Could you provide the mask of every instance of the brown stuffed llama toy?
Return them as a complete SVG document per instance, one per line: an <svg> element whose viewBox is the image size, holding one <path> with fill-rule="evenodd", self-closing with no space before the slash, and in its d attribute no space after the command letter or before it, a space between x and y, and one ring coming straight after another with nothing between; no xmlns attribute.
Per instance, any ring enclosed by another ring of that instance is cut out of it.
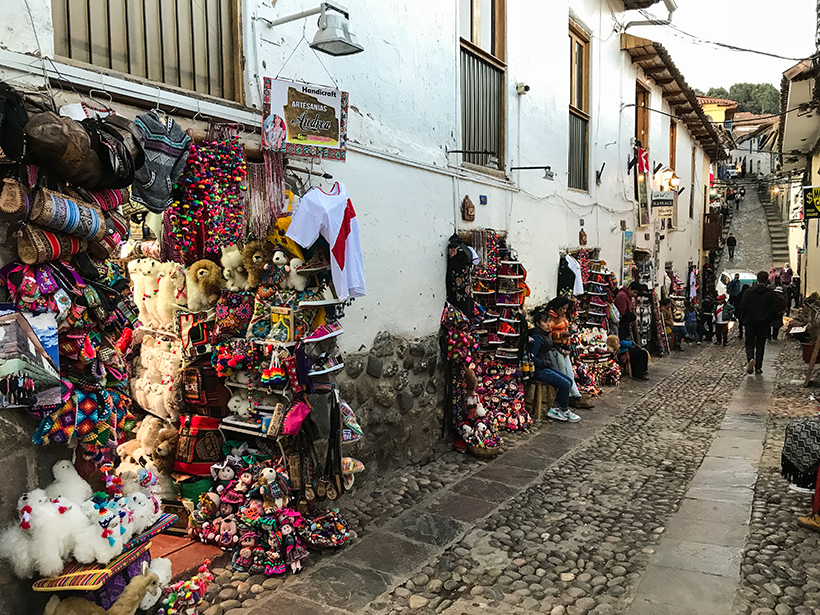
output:
<svg viewBox="0 0 820 615"><path fill-rule="evenodd" d="M161 590L158 575L149 571L148 562L143 562L142 567L142 573L131 580L115 603L106 611L96 604L78 596L74 596L61 600L56 596L52 597L45 607L44 615L134 615L144 596L148 593L155 594Z"/></svg>
<svg viewBox="0 0 820 615"><path fill-rule="evenodd" d="M158 472L165 475L170 475L173 470L177 445L179 438L177 429L173 427L166 427L159 432L157 445L154 453L152 456L154 463Z"/></svg>
<svg viewBox="0 0 820 615"><path fill-rule="evenodd" d="M253 288L258 287L262 280L265 271L271 266L273 255L273 246L268 242L252 241L245 246L242 252L242 259L244 267L248 277L248 287Z"/></svg>
<svg viewBox="0 0 820 615"><path fill-rule="evenodd" d="M216 263L206 259L202 259L192 264L186 272L186 288L188 296L188 309L193 312L208 310L216 303L225 284L221 269Z"/></svg>

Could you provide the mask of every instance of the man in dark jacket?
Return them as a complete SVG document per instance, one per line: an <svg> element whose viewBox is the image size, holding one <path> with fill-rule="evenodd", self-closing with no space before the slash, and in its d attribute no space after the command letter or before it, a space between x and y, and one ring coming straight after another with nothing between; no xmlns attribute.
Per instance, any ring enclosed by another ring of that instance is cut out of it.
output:
<svg viewBox="0 0 820 615"><path fill-rule="evenodd" d="M779 302L772 289L768 287L769 276L768 272L762 271L757 274L757 283L745 292L741 304L741 313L746 335L745 346L748 363L746 369L746 373L752 373L761 374L766 341L769 335L771 323Z"/></svg>
<svg viewBox="0 0 820 615"><path fill-rule="evenodd" d="M726 239L726 245L728 249L728 253L730 261L734 259L734 255L737 244L737 240L731 232Z"/></svg>
<svg viewBox="0 0 820 615"><path fill-rule="evenodd" d="M548 310L541 308L536 308L533 313L534 328L529 330L529 351L535 367L535 372L532 377L536 381L544 383L555 388L557 392L553 405L547 412L547 417L561 421L578 422L581 418L569 408L569 397L573 384L573 380L552 367L549 356L549 352L552 348L552 339L550 331Z"/></svg>

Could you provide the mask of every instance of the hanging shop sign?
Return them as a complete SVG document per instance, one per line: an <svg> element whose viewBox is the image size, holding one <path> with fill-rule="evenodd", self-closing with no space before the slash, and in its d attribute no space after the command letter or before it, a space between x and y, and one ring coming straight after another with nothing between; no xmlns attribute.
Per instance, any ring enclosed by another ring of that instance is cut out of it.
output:
<svg viewBox="0 0 820 615"><path fill-rule="evenodd" d="M673 216L674 208L674 191L652 191L652 207L656 214L660 218L669 218Z"/></svg>
<svg viewBox="0 0 820 615"><path fill-rule="evenodd" d="M816 219L820 218L820 186L808 186L803 188L802 192L803 196L803 219Z"/></svg>
<svg viewBox="0 0 820 615"><path fill-rule="evenodd" d="M344 161L346 157L348 94L336 88L301 82L296 82L265 77L264 90L262 145L263 149L294 155Z"/></svg>

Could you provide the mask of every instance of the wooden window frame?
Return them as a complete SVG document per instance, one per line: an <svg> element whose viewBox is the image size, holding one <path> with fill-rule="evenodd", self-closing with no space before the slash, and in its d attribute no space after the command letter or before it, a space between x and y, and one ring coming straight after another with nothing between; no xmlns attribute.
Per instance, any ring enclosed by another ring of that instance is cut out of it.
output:
<svg viewBox="0 0 820 615"><path fill-rule="evenodd" d="M589 121L590 101L590 36L578 23L571 19L569 21L570 57L570 110ZM575 68L577 63L577 54L576 49L579 42L583 49L583 93L580 107L574 104L574 95L576 91L577 76Z"/></svg>
<svg viewBox="0 0 820 615"><path fill-rule="evenodd" d="M649 148L649 130L650 126L649 117L649 104L651 93L650 89L643 84L640 80L636 80L636 91L635 104L636 108L635 125L635 139L641 142L641 147L647 151ZM639 104L639 93L646 96L646 106L642 108ZM640 133L643 127L644 139Z"/></svg>
<svg viewBox="0 0 820 615"><path fill-rule="evenodd" d="M506 0L493 0L493 10L491 30L492 41L490 47L491 51L484 50L481 46L481 0L471 0L470 5L471 9L470 20L470 40L460 37L462 46L466 43L471 51L498 65L500 69L505 67L506 51Z"/></svg>

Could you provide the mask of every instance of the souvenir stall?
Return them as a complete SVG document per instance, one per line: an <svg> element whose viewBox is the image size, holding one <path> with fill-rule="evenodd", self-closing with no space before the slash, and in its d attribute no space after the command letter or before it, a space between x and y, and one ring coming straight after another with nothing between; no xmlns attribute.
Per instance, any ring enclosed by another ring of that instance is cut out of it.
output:
<svg viewBox="0 0 820 615"><path fill-rule="evenodd" d="M611 322L610 314L618 288L616 275L608 270L606 262L599 258L599 248L581 248L563 253L559 262L558 294L574 298L568 313L570 320L570 355L575 372L576 383L581 391L593 396L600 394L601 387L606 384L618 384L620 380L620 369L605 345L608 331L618 328Z"/></svg>
<svg viewBox="0 0 820 615"><path fill-rule="evenodd" d="M113 605L125 610L141 601L149 608L161 598L158 589L171 581L170 561L150 558L151 539L176 521L175 516L163 513L158 496L159 479L156 469L142 466L127 475L117 475L118 451L135 428L138 412L131 399L129 355L138 318L125 271L118 262L119 251L130 230L123 209L138 191L139 174L157 169L135 123L109 110L88 117L82 104L59 107L50 97L28 97L0 82L0 214L13 259L0 269L3 298L0 312L3 352L0 370L6 412L27 411L40 422L32 436L33 445L71 447L73 459L54 463L51 478L30 492L18 494L18 521L0 532L0 556L20 579L35 579L33 589L45 592L79 591L106 610ZM54 596L50 604L53 609L61 599ZM128 578L134 587L123 593ZM70 601L86 602L76 594Z"/></svg>
<svg viewBox="0 0 820 615"><path fill-rule="evenodd" d="M32 378L34 392L23 405L40 420L33 443L76 446L76 461L55 464L53 484L20 496L20 524L0 533L0 554L20 577L43 576L33 587L39 591L83 590L105 610L117 602L127 579L166 587L171 579L170 562L150 557L151 537L174 526L196 539L229 550L234 569L269 575L298 573L310 548L338 547L348 542L347 525L333 505L365 467L345 452L363 436L352 410L339 396L332 378L344 366L336 345L346 304L365 293L359 227L351 197L340 181L327 191L307 186L290 169L293 155L263 149L257 162L249 162L235 125L211 124L205 139L194 141L173 118L154 108L130 121L112 109L76 120L68 108L28 112L16 92L2 85L0 139L0 211L16 239L18 259L0 270L10 303L0 306L0 327L11 321L33 340ZM193 578L155 593L167 613L182 612L205 594L210 575L206 566ZM54 344L43 317L52 318Z"/></svg>
<svg viewBox="0 0 820 615"><path fill-rule="evenodd" d="M448 360L448 409L458 449L468 449L477 455L496 454L501 444L500 430L517 431L529 428L533 422L524 406L523 361L527 327L522 308L529 292L526 282L526 270L506 243L504 234L490 230L475 230L453 235L450 239L448 249L447 279L448 301L442 316L442 345Z"/></svg>

